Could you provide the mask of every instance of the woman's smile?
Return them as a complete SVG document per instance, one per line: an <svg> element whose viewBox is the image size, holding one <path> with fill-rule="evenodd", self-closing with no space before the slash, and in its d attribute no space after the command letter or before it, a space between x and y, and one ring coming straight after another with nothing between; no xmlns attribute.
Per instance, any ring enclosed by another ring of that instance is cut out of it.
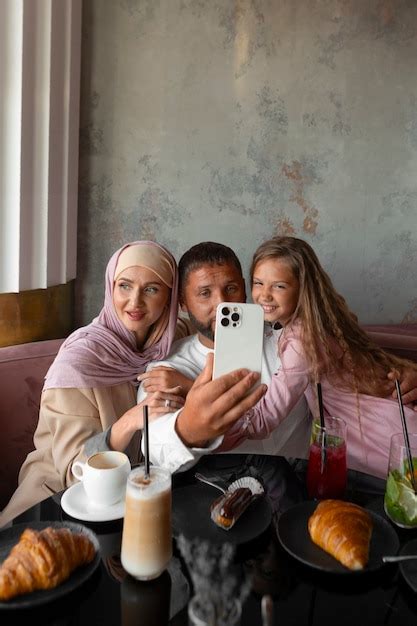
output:
<svg viewBox="0 0 417 626"><path fill-rule="evenodd" d="M132 321L140 321L145 315L145 313L141 311L126 311L127 314Z"/></svg>

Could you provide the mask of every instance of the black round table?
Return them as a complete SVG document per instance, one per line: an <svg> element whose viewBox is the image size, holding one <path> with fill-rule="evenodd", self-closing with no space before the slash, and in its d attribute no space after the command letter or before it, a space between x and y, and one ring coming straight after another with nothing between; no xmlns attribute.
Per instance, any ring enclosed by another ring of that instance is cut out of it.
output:
<svg viewBox="0 0 417 626"><path fill-rule="evenodd" d="M336 624L342 626L355 624L408 626L417 622L417 592L413 590L413 578L405 580L397 565L385 565L369 573L335 575L302 563L288 554L278 540L279 521L284 513L307 499L305 489L305 461L289 462L274 456L226 454L205 457L191 470L173 476L174 557L167 571L156 581L141 583L126 575L119 562L123 520L99 523L80 522L95 532L100 544L100 564L86 580L63 595L38 606L23 606L10 609L0 608L0 621L2 625L25 623L31 625L76 626L140 626L188 625L187 605L194 593L196 581L209 591L220 589L226 594L241 596L243 602L241 626L261 626L261 597L266 594L272 596L274 604L274 624L301 626ZM232 543L233 557L230 569L218 570L223 541L204 544L205 537L197 538L199 506L207 495L206 489L212 489L213 500L218 494L215 489L196 482L193 474L197 471L225 485L242 476L249 475L259 479L265 487L269 519L264 508L261 521L252 519L250 526L233 536L224 531L219 531L224 540ZM383 508L384 481L355 472L349 472L347 499L361 504L386 520ZM78 522L62 511L59 494L35 506L14 520L13 526L45 521ZM394 528L400 547L417 540L417 531L406 531ZM417 589L417 564L414 590ZM0 543L5 531L0 531Z"/></svg>

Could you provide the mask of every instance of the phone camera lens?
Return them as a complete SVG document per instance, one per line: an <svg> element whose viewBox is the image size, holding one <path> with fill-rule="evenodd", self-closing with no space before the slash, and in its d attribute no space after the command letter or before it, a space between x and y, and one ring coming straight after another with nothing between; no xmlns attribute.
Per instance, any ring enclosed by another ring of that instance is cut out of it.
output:
<svg viewBox="0 0 417 626"><path fill-rule="evenodd" d="M231 318L233 322L237 322L238 321L240 316L239 315L238 313L232 313Z"/></svg>
<svg viewBox="0 0 417 626"><path fill-rule="evenodd" d="M221 321L221 325L225 327L227 327L228 326L230 322L228 318L222 318Z"/></svg>
<svg viewBox="0 0 417 626"><path fill-rule="evenodd" d="M222 312L223 315L229 315L230 313L230 309L227 307L223 307L221 312Z"/></svg>

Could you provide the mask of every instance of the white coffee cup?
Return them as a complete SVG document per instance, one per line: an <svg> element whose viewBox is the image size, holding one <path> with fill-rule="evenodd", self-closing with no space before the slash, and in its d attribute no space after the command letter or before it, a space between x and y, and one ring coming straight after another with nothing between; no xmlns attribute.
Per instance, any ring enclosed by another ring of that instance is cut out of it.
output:
<svg viewBox="0 0 417 626"><path fill-rule="evenodd" d="M96 509L102 509L114 505L125 497L127 479L131 469L130 462L126 454L116 451L103 451L90 456L85 463L80 461L74 462L72 466L72 472L76 478L83 482L84 489L87 497L89 506Z"/></svg>

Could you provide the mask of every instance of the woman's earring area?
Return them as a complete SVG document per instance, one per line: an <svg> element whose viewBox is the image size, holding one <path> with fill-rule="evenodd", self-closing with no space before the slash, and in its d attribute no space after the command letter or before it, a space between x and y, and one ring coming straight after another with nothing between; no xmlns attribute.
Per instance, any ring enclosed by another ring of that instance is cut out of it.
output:
<svg viewBox="0 0 417 626"><path fill-rule="evenodd" d="M168 399L166 399L164 405L165 403L165 407L169 408L171 405L171 401Z"/></svg>

